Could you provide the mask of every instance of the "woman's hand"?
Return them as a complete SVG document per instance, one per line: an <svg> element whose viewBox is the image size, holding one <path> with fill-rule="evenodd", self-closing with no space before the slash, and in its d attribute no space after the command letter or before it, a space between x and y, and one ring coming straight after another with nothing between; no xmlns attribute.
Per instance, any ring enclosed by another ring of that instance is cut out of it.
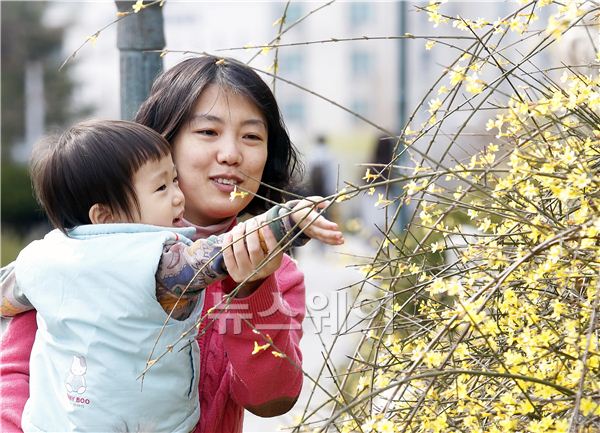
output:
<svg viewBox="0 0 600 433"><path fill-rule="evenodd" d="M223 257L228 272L232 279L239 284L247 279L246 283L239 288L236 297L246 297L253 293L263 281L280 267L283 256L283 250L275 255L271 255L264 266L260 267L271 252L278 250L276 238L267 225L258 229L259 223L255 217L243 223L239 223L225 237L225 245L231 245L223 249ZM261 236L263 241L261 246ZM260 270L256 271L259 266Z"/></svg>

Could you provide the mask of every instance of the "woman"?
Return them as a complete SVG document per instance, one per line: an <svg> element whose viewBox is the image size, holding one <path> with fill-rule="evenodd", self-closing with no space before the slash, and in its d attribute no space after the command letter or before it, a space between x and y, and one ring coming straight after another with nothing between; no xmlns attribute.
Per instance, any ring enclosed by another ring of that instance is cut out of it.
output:
<svg viewBox="0 0 600 433"><path fill-rule="evenodd" d="M158 131L171 143L181 189L186 197L185 224L196 228L196 238L225 232L232 227L238 214L243 211L257 212L270 204L251 194L230 201L231 192L235 189L252 192L271 201L281 202L281 194L267 185L280 189L288 184L296 165L296 153L290 141L272 93L259 76L246 66L234 60L207 56L183 61L160 76L153 86L150 95L139 111L135 120ZM295 402L302 386L301 357L299 342L302 334L301 325L305 312L303 275L289 257L280 252L257 271L253 272L266 256L256 232L236 245L226 258L230 279L208 286L203 314L209 316L198 329L201 356L200 391L201 418L194 432L242 432L244 408L259 416L276 416L287 412ZM2 431L20 431L20 418L28 393L28 361L35 333L35 313L26 313L14 318L6 331L0 348L2 352L1 411ZM225 315L211 309L243 281ZM253 327L270 337L272 350L253 351L255 341L262 346L264 342L254 331ZM233 228L231 237L235 240L243 236L239 229Z"/></svg>

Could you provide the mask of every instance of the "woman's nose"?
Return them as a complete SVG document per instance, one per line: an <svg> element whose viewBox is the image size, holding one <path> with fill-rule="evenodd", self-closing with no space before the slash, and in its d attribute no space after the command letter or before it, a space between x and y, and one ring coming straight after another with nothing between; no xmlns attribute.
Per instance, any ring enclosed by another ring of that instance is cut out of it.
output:
<svg viewBox="0 0 600 433"><path fill-rule="evenodd" d="M222 164L233 165L237 165L241 163L242 159L242 155L239 147L235 139L227 139L222 141L217 154L217 158L218 162Z"/></svg>

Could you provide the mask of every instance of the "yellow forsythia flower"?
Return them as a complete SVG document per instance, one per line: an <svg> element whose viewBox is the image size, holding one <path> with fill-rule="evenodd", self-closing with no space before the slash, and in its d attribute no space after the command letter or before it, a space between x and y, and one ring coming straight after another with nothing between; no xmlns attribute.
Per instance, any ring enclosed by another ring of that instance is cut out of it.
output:
<svg viewBox="0 0 600 433"><path fill-rule="evenodd" d="M265 350L271 346L269 345L271 344L267 343L263 345L259 345L257 341L254 341L254 348L252 352L252 355L254 355L260 352L261 351Z"/></svg>
<svg viewBox="0 0 600 433"><path fill-rule="evenodd" d="M230 201L234 201L237 198L245 198L248 194L248 192L243 191L239 191L237 190L237 186L235 186L233 191L230 194Z"/></svg>
<svg viewBox="0 0 600 433"><path fill-rule="evenodd" d="M89 36L88 36L87 40L95 47L97 42L97 38L98 34L94 34Z"/></svg>
<svg viewBox="0 0 600 433"><path fill-rule="evenodd" d="M137 13L148 5L146 5L143 4L143 0L137 0L135 4L132 7L132 8L136 14Z"/></svg>

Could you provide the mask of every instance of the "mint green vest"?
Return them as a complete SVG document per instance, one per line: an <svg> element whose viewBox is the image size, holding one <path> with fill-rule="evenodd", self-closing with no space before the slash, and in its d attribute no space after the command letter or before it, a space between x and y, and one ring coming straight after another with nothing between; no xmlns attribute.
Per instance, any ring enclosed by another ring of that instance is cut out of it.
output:
<svg viewBox="0 0 600 433"><path fill-rule="evenodd" d="M194 429L200 414L198 393L199 349L193 331L153 366L142 381L137 378L143 370L167 316L156 299L155 276L164 242L175 239L190 243L183 235L192 236L194 229L171 229L138 224L106 224L80 226L69 232L68 238L57 229L27 246L17 258L15 271L18 285L37 311L38 328L30 361L30 397L25 406L22 423L24 431L81 432L145 431L188 433ZM169 320L154 351L154 357L162 353L186 331L192 328L201 311L203 298L186 321Z"/></svg>

